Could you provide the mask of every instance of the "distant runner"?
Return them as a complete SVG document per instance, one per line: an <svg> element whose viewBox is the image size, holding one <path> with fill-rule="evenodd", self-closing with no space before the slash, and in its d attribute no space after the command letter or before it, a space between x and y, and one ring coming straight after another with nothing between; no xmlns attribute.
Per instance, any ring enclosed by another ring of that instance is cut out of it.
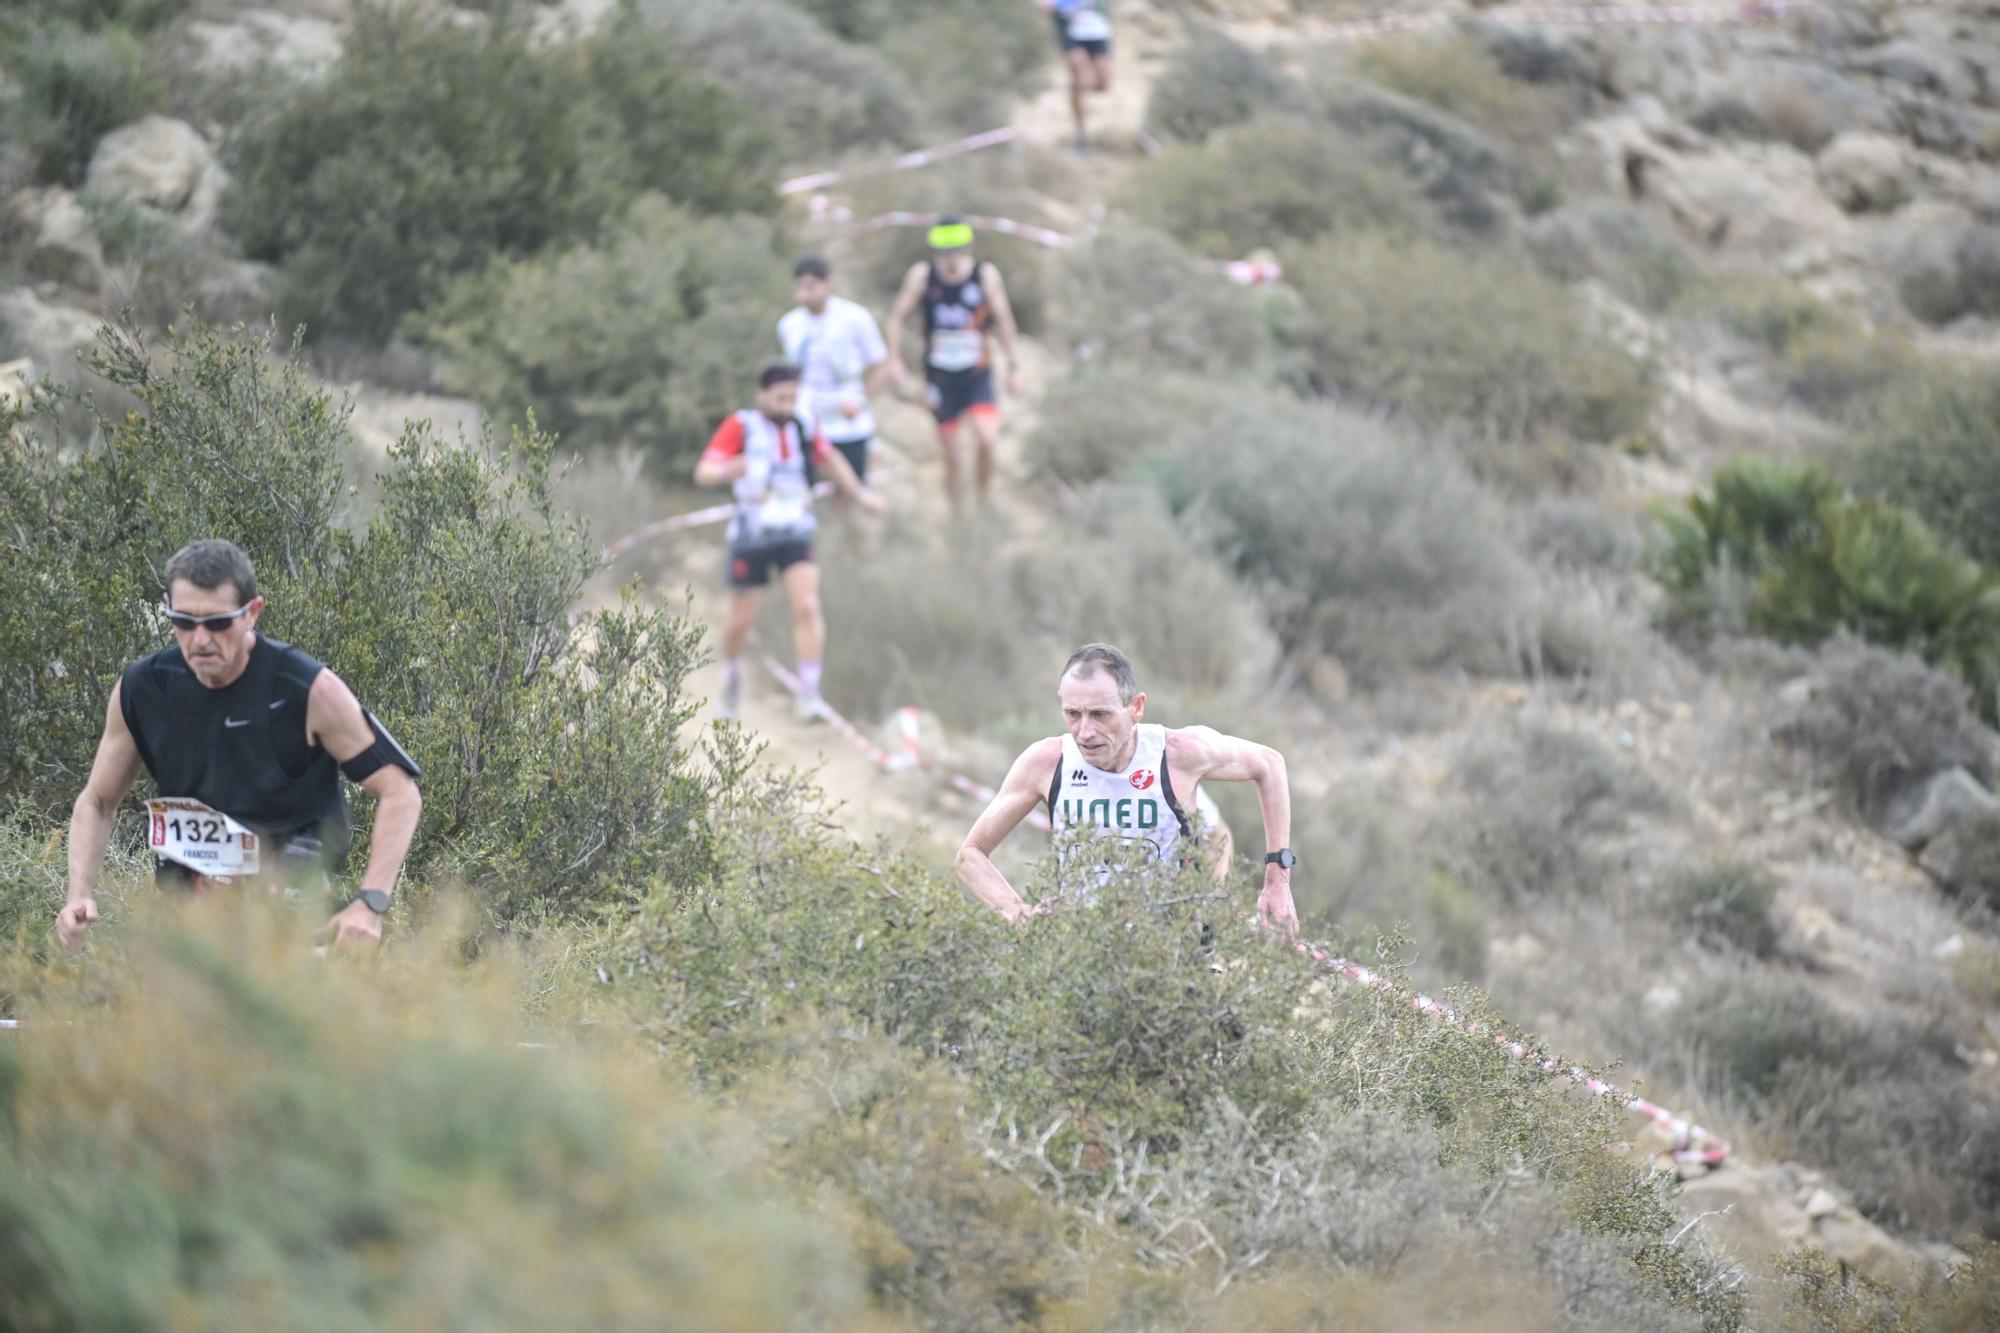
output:
<svg viewBox="0 0 2000 1333"><path fill-rule="evenodd" d="M807 255L794 264L794 293L799 305L781 318L776 328L784 357L801 368L800 413L845 457L857 478L866 483L877 426L869 405L869 396L880 389L889 355L876 319L860 304L834 294L830 264L820 255Z"/></svg>
<svg viewBox="0 0 2000 1333"><path fill-rule="evenodd" d="M98 918L94 895L118 807L143 763L160 794L149 802L147 840L156 857L156 879L165 886L202 890L232 883L305 884L338 868L348 849L352 830L342 774L379 801L361 891L331 918L323 932L334 945L353 939L379 944L383 916L420 818L419 768L335 673L298 649L254 632L264 604L248 557L229 541L207 538L184 547L167 563L165 614L177 642L127 668L111 693L103 736L70 825L68 898L57 919L62 947L75 949Z"/></svg>
<svg viewBox="0 0 2000 1333"><path fill-rule="evenodd" d="M991 352L995 333L1007 357L1005 388L1010 397L1020 393L1017 327L1000 272L992 263L977 261L973 254L974 230L961 219L947 217L927 233L932 258L909 269L889 316L886 347L889 382L899 390L907 386L907 375L899 354L903 325L921 305L925 333L924 360L929 402L936 420L945 464L947 494L955 507L961 499L964 465L957 435L960 421L969 417L976 440L976 475L980 499L990 498L1000 411L994 391Z"/></svg>
<svg viewBox="0 0 2000 1333"><path fill-rule="evenodd" d="M861 482L845 457L797 417L801 371L793 362L773 362L760 371L755 408L735 413L719 425L693 473L696 485L731 485L736 508L728 527L728 584L734 594L723 636L723 687L718 712L727 719L740 718L743 675L741 659L763 592L775 573L781 575L792 607L797 670L804 686L797 702L797 715L806 720L824 717L825 707L819 693L825 632L813 542L816 527L811 494L815 467L825 471L837 487L873 514L882 512L881 500Z"/></svg>
<svg viewBox="0 0 2000 1333"><path fill-rule="evenodd" d="M1289 848L1290 800L1285 762L1277 750L1200 726L1172 729L1142 722L1146 700L1123 653L1108 644L1079 647L1065 666L1057 689L1067 734L1034 743L1017 758L995 798L975 822L956 856L958 878L971 894L1014 922L1040 915L1050 904L1026 904L991 860L994 851L1039 802L1048 804L1060 860L1083 839L1117 838L1144 849L1148 859L1169 865L1185 857L1197 830L1179 796L1206 781L1249 781L1256 786L1268 846L1258 910L1263 922L1298 934L1298 923L1290 889L1290 872L1297 859ZM1064 879L1064 890L1088 893L1089 886Z"/></svg>
<svg viewBox="0 0 2000 1333"><path fill-rule="evenodd" d="M1112 70L1111 41L1112 29L1107 10L1109 0L1038 0L1051 15L1060 49L1069 72L1071 104L1076 128L1076 151L1087 152L1085 100L1089 92L1103 93L1110 89Z"/></svg>

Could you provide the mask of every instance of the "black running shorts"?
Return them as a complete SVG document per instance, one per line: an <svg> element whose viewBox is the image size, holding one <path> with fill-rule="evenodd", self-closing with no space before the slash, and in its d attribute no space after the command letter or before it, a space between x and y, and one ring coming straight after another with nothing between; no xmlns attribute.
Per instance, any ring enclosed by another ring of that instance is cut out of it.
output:
<svg viewBox="0 0 2000 1333"><path fill-rule="evenodd" d="M774 572L782 572L799 563L813 559L813 545L810 538L798 538L750 547L732 547L728 558L727 581L729 587L740 590L766 587L771 582Z"/></svg>

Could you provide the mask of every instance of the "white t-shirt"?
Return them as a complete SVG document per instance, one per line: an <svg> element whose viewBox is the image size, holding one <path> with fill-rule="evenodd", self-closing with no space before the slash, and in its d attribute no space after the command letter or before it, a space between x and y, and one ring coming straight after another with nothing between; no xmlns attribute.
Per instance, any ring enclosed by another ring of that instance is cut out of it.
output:
<svg viewBox="0 0 2000 1333"><path fill-rule="evenodd" d="M868 368L886 361L886 346L876 320L864 306L835 295L818 316L799 306L782 317L776 329L785 356L802 368L802 382L798 411L831 441L846 442L869 439L876 433L876 424L868 406L863 377ZM860 408L851 418L840 410L844 403Z"/></svg>

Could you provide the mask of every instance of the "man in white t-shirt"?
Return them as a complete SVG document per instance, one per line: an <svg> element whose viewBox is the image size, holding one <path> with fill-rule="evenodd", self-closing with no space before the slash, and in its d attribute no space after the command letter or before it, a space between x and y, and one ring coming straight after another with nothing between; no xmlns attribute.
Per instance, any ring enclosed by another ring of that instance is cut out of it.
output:
<svg viewBox="0 0 2000 1333"><path fill-rule="evenodd" d="M794 293L799 305L781 318L776 328L784 357L801 368L800 415L846 458L857 479L866 482L870 453L877 430L868 397L879 389L887 361L885 341L875 319L864 306L834 294L830 266L822 256L806 255L794 264Z"/></svg>

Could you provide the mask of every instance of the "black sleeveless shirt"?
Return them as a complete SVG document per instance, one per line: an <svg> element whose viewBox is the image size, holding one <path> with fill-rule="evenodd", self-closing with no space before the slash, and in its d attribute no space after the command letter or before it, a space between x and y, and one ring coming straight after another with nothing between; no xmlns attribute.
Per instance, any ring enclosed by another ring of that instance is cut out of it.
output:
<svg viewBox="0 0 2000 1333"><path fill-rule="evenodd" d="M235 819L260 835L274 853L315 838L328 866L339 864L351 839L349 813L338 764L324 748L308 743L306 713L309 688L325 666L295 647L259 635L243 674L228 686L213 690L201 684L175 645L129 666L120 680L120 711L161 796L197 800Z"/></svg>
<svg viewBox="0 0 2000 1333"><path fill-rule="evenodd" d="M987 265L977 262L968 276L960 282L946 282L934 262L930 265L922 305L926 338L926 365L934 370L957 371L983 368L988 364L985 331L991 316L991 305L980 279ZM976 339L977 351L952 345L950 352L940 355L947 344L966 343Z"/></svg>

